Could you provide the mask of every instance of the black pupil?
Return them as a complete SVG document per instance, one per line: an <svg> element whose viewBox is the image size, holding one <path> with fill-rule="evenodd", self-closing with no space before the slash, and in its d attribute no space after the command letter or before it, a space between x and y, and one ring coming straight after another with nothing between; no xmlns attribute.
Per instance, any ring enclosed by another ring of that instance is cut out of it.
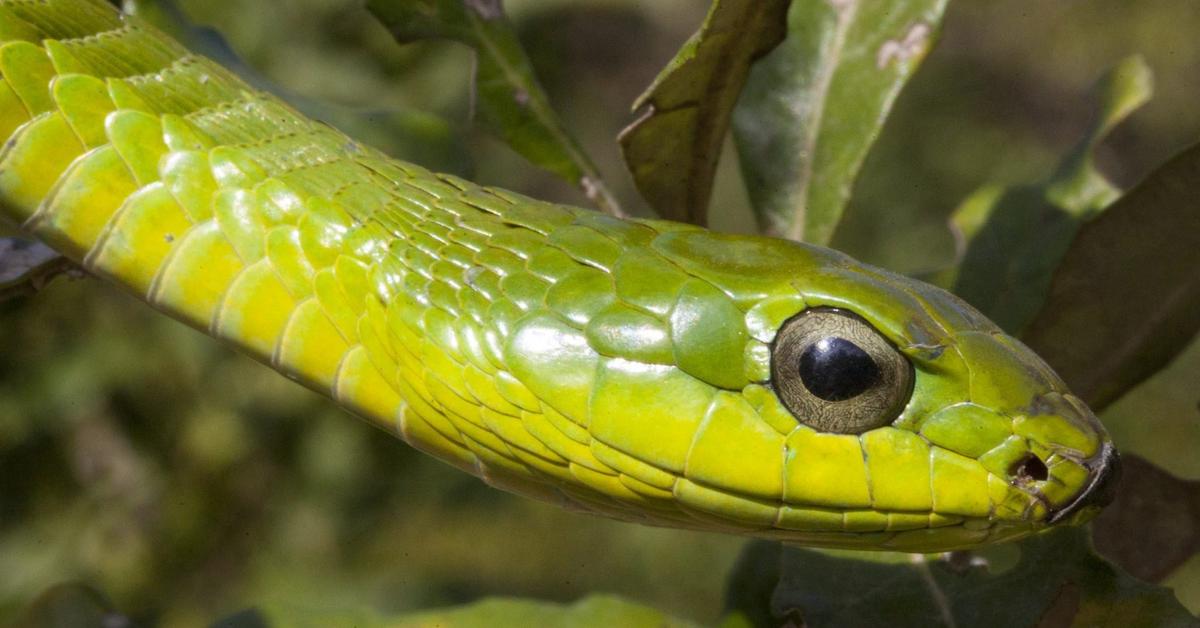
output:
<svg viewBox="0 0 1200 628"><path fill-rule="evenodd" d="M804 350L800 357L799 374L806 388L816 397L829 401L841 401L853 398L871 388L880 381L881 373L873 359L862 349L851 341L838 337L828 337L814 343Z"/></svg>

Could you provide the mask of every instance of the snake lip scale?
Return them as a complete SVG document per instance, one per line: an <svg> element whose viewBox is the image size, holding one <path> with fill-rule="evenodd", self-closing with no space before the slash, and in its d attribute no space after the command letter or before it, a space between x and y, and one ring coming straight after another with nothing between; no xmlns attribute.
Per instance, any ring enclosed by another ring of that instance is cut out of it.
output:
<svg viewBox="0 0 1200 628"><path fill-rule="evenodd" d="M1115 497L1121 475L1120 455L1112 443L1105 443L1095 461L1088 464L1090 475L1088 485L1072 502L1057 510L1052 510L1047 521L1051 525L1068 520L1077 513L1088 508L1101 508L1111 503Z"/></svg>
<svg viewBox="0 0 1200 628"><path fill-rule="evenodd" d="M0 214L91 272L174 317L241 350L421 450L507 491L574 509L643 524L749 535L806 545L917 552L970 548L1087 521L1111 498L1120 464L1111 439L1092 413L1039 357L959 298L936 287L856 261L831 249L764 237L729 235L662 220L618 219L485 186L394 159L304 115L102 0L0 0Z"/></svg>

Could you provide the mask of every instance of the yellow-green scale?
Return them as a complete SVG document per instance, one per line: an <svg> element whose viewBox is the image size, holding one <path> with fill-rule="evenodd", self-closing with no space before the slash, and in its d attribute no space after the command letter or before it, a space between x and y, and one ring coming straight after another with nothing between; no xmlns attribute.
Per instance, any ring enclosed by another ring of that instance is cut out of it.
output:
<svg viewBox="0 0 1200 628"><path fill-rule="evenodd" d="M26 99L4 110L13 130L32 117L6 152L3 170L25 194L17 206L32 214L19 216L27 228L80 259L94 273L114 279L154 305L191 324L226 340L427 450L502 485L558 501L563 497L533 480L577 481L603 492L637 500L612 470L596 462L589 474L575 468L524 427L536 421L545 434L541 403L513 376L496 378L504 338L483 339L494 351L489 362L477 336L496 335L495 322L541 302L551 282L526 271L497 274L496 293L482 299L461 280L464 262L484 250L479 241L449 237L463 219L497 251L521 252L538 244L548 226L569 224L574 214L565 210L496 217L513 202L461 181L436 177L414 166L395 164L326 127L310 123L270 98L245 90L223 70L138 27L97 11L93 25L107 30L96 34L65 25L53 6L17 9L35 28L78 38L6 44L0 55L12 59L4 84ZM475 361L491 371L490 377L463 355L456 321L472 313ZM583 232L572 240L588 259L613 255L614 244L597 254L596 233ZM493 308L498 297L517 307Z"/></svg>
<svg viewBox="0 0 1200 628"><path fill-rule="evenodd" d="M91 270L127 283L153 304L240 347L389 428L397 429L416 445L507 487L554 497L553 493L523 481L541 478L582 484L601 496L671 510L672 496L685 506L713 511L712 492L693 482L660 481L657 488L589 457L592 465L572 464L535 436L557 426L543 419L542 397L560 400L559 414L586 428L581 444L657 471L652 465L703 482L738 476L687 461L737 460L704 452L704 447L722 448L730 435L766 451L783 451L781 435L757 442L736 401L704 411L716 398L707 386L667 366L655 387L682 385L675 395L656 395L664 412L644 404L639 414L604 409L609 396L624 409L637 394L636 384L615 376L629 360L667 363L676 356L632 353L605 359L592 348L616 355L622 340L605 331L639 312L612 301L607 311L589 312L584 330L548 319L564 345L580 349L578 402L558 389L537 396L507 372L502 347L518 316L546 301L551 285L576 273L615 271L623 245L647 243L655 234L647 227L628 227L622 242L576 221L575 212L546 206L534 212L472 185L387 161L335 132L312 125L269 98L232 88L228 74L166 45L155 63L129 68L110 44L90 47L87 40L51 46L54 72L84 71L91 97L57 99L53 115L90 129L92 152L73 163L30 226L44 237L78 246ZM456 321L471 309L493 354L493 377L467 379L478 367L466 359ZM548 239L562 251L555 273L526 271L532 255ZM484 269L467 281L444 253L447 246L461 247L460 259L475 254ZM657 430L647 438L632 424L587 425L592 403L606 419L635 418ZM130 26L113 24L114 35L89 38L96 43L146 37ZM589 493L575 496L621 517L634 514ZM687 277L653 255L635 261L659 265L683 289ZM464 228L485 238L486 245L454 242L448 234ZM645 280L629 261L615 288ZM683 423L672 433L673 417L706 417L693 446L697 425ZM138 73L170 73L170 80L110 80ZM147 85L185 85L184 97L166 89L147 94ZM665 334L665 323L646 316L645 330ZM676 399L699 405L695 412L677 412ZM750 501L729 497L726 507L745 510ZM765 504L761 524L770 525L778 515ZM520 333L544 333L543 327L526 322ZM729 486L769 494L779 487ZM672 303L646 304L665 316ZM207 207L194 207L197 195L211 199ZM166 120L159 112L184 115Z"/></svg>
<svg viewBox="0 0 1200 628"><path fill-rule="evenodd" d="M835 544L919 547L936 531L943 545L969 545L993 535L988 525L940 528L1046 506L1009 487L1000 475L1057 425L1030 416L1017 423L986 408L1005 404L986 395L1009 384L967 367L1014 351L989 326L924 288L901 288L836 253L766 241L738 245L738 257L712 258L727 237L659 221L620 221L583 210L547 204L394 161L248 87L221 68L95 1L0 2L0 135L10 138L0 153L0 183L7 215L79 262L181 320L223 339L434 455L512 491L621 518ZM927 377L918 378L914 402L896 424L857 435L822 433L800 424L768 388L770 344L779 325L804 308L851 306L892 337L951 347ZM1078 477L1078 460L1041 450L1057 477ZM966 379L978 404L935 405L958 394ZM788 259L804 276L776 275L767 260ZM1007 388L1037 389L1053 377L1035 373ZM1070 445L1091 456L1100 443L1083 437Z"/></svg>

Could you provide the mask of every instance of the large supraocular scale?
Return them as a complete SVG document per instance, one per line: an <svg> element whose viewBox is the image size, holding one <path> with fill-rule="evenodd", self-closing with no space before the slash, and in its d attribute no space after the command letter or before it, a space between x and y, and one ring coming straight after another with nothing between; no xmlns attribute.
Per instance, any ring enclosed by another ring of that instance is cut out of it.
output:
<svg viewBox="0 0 1200 628"><path fill-rule="evenodd" d="M486 187L396 161L298 113L99 0L0 1L0 214L158 309L233 344L417 447L503 488L574 508L645 523L743 533L807 544L929 551L1020 537L1056 521L1082 521L1095 512L1116 460L1109 440L1090 412L1039 359L959 300L935 288L858 263L835 251L770 239L721 235L665 221L623 221Z"/></svg>

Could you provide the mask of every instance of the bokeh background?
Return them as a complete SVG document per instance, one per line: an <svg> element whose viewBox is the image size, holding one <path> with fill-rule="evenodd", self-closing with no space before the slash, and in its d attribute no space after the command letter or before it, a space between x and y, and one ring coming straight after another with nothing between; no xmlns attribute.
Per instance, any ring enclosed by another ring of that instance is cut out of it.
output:
<svg viewBox="0 0 1200 628"><path fill-rule="evenodd" d="M693 620L711 623L720 613L724 580L744 541L731 537L621 524L566 512L499 492L354 419L256 363L95 281L57 281L37 296L0 303L0 623L53 583L77 579L107 593L121 610L148 624L198 626L250 606L282 602L303 608L370 608L389 613L461 603L492 594L567 601L597 591L617 594ZM1032 183L1047 175L1087 128L1092 107L1088 89L1106 69L1133 52L1143 54L1156 76L1155 97L1100 148L1100 166L1116 181L1128 185L1199 136L1200 12L1194 0L957 0L947 11L941 40L902 96L865 168L834 244L863 259L905 272L926 273L948 265L955 251L945 216L978 185ZM542 198L585 204L581 195L471 127L469 49L442 41L398 47L356 0L178 0L189 19L220 31L240 57L281 90L329 109L331 119L356 118L355 133L415 159ZM553 102L626 206L645 215L620 158L614 135L632 119L628 106L700 22L708 5L698 0L509 0L505 4ZM1200 479L1200 343L1195 343L1175 364L1110 408L1103 417L1122 449L1143 455L1182 477ZM754 229L731 149L720 171L713 207L715 228L745 232ZM1166 581L1193 612L1200 610L1200 559L1194 559ZM387 135L396 128L424 130L439 146L415 146Z"/></svg>

